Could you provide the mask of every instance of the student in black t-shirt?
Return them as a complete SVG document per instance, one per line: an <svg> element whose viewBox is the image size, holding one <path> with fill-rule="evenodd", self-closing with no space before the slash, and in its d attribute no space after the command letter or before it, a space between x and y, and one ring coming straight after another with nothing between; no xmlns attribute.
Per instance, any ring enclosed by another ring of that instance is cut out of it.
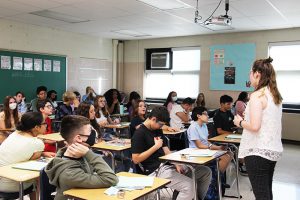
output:
<svg viewBox="0 0 300 200"><path fill-rule="evenodd" d="M176 165L169 163L163 165L159 157L169 154L170 151L167 145L167 140L163 133L161 128L169 121L169 114L167 109L161 105L154 108L145 121L135 132L131 140L132 159L134 163L139 165L144 174L165 178L171 180L171 183L166 186L180 192L177 199L191 200L194 196L193 185L193 181L191 177L191 173L185 165ZM195 174L197 182L197 192L199 199L203 199L205 196L211 180L211 172L209 168L205 166L197 166L195 169Z"/></svg>
<svg viewBox="0 0 300 200"><path fill-rule="evenodd" d="M232 104L233 100L232 97L231 97L227 95L224 95L220 97L220 109L217 110L214 117L213 118L215 127L217 131L218 135L223 134L227 134L227 133L231 134L233 132L232 128L235 127L233 121L234 117L232 113L231 112Z"/></svg>

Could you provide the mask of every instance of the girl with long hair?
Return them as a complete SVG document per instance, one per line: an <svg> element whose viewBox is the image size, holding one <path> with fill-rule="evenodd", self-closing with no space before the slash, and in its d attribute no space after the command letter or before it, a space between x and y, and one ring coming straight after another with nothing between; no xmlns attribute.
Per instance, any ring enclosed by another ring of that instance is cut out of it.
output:
<svg viewBox="0 0 300 200"><path fill-rule="evenodd" d="M172 109L173 105L177 104L177 93L175 91L171 91L168 95L168 96L165 103L164 102L163 106L167 107L167 108L169 112L170 113Z"/></svg>

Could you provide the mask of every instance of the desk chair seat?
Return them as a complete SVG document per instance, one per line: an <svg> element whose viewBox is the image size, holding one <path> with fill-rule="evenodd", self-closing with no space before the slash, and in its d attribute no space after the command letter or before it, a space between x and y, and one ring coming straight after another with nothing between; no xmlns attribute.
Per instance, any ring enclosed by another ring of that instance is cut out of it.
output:
<svg viewBox="0 0 300 200"><path fill-rule="evenodd" d="M0 192L0 198L5 199L3 200L18 199L19 197L19 192ZM33 192L33 185L28 188L24 190L24 196L29 194Z"/></svg>

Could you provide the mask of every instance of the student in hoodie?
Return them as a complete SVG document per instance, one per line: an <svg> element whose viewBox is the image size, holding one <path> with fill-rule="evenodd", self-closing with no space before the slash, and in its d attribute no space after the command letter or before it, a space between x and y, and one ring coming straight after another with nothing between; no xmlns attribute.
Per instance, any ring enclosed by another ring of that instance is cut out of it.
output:
<svg viewBox="0 0 300 200"><path fill-rule="evenodd" d="M92 152L89 147L95 144L96 138L96 133L90 124L90 120L82 116L68 115L63 118L61 125L61 134L67 143L66 147L59 150L56 157L47 165L45 171L49 178L49 182L57 187L56 192L55 200L65 200L68 198L62 194L63 192L69 189L76 188L104 188L109 187L118 183L118 178L112 170L100 156Z"/></svg>

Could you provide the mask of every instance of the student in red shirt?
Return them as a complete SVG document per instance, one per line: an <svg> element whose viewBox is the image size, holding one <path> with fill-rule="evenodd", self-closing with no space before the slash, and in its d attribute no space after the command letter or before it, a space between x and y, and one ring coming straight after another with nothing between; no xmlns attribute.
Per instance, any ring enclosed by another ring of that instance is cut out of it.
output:
<svg viewBox="0 0 300 200"><path fill-rule="evenodd" d="M47 128L45 134L51 134L52 132L51 120L49 117L49 115L52 115L53 111L53 107L50 101L51 100L46 99L44 100L38 100L37 104L37 108L39 112L41 112L44 118L46 123L47 123ZM55 141L48 140L44 140L45 146L44 152L49 152L49 154L51 154L54 158L56 150Z"/></svg>

